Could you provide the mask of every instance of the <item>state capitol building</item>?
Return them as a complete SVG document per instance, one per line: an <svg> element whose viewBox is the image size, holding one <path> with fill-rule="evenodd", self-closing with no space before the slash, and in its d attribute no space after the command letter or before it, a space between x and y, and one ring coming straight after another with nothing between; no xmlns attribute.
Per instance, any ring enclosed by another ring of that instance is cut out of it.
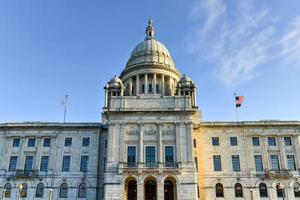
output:
<svg viewBox="0 0 300 200"><path fill-rule="evenodd" d="M105 103L103 109L101 123L52 123L44 122L4 123L0 124L0 200L14 199L18 200L33 199L56 200L62 199L75 200L215 200L268 200L300 200L300 121L256 121L234 122L203 122L201 110L196 103L197 84L187 76L178 71L167 48L155 38L155 30L151 21L148 22L145 39L134 48L124 70L119 75L112 78L105 86Z"/></svg>

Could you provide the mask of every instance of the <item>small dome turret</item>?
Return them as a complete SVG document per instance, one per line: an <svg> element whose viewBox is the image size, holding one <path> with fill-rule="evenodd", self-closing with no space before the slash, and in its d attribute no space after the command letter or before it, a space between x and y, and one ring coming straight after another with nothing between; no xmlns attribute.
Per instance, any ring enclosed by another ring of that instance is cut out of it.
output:
<svg viewBox="0 0 300 200"><path fill-rule="evenodd" d="M106 86L105 89L108 93L108 96L123 96L124 87L123 84L122 80L117 76L116 76L110 80Z"/></svg>

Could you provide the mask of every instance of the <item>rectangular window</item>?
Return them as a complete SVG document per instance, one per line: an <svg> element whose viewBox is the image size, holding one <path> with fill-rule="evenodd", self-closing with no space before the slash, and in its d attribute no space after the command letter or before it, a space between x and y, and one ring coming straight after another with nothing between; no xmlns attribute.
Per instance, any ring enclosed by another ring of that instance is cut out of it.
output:
<svg viewBox="0 0 300 200"><path fill-rule="evenodd" d="M130 165L134 165L136 162L136 147L134 146L129 146L127 149L127 163Z"/></svg>
<svg viewBox="0 0 300 200"><path fill-rule="evenodd" d="M274 137L268 137L268 145L271 146L276 146L276 138Z"/></svg>
<svg viewBox="0 0 300 200"><path fill-rule="evenodd" d="M296 168L294 155L287 155L287 157L288 169L292 171L296 171Z"/></svg>
<svg viewBox="0 0 300 200"><path fill-rule="evenodd" d="M238 146L238 144L237 137L230 137L230 145L233 146Z"/></svg>
<svg viewBox="0 0 300 200"><path fill-rule="evenodd" d="M270 155L271 167L272 170L279 171L280 169L279 160L278 155Z"/></svg>
<svg viewBox="0 0 300 200"><path fill-rule="evenodd" d="M252 137L252 145L255 146L260 146L260 141L259 137Z"/></svg>
<svg viewBox="0 0 300 200"><path fill-rule="evenodd" d="M72 146L72 138L65 138L65 145L64 146L68 147Z"/></svg>
<svg viewBox="0 0 300 200"><path fill-rule="evenodd" d="M232 155L232 167L233 171L240 171L240 160L239 155Z"/></svg>
<svg viewBox="0 0 300 200"><path fill-rule="evenodd" d="M26 156L25 161L24 171L29 171L33 170L34 157L32 156Z"/></svg>
<svg viewBox="0 0 300 200"><path fill-rule="evenodd" d="M90 138L88 137L86 137L82 139L82 146L84 147L88 147L90 142Z"/></svg>
<svg viewBox="0 0 300 200"><path fill-rule="evenodd" d="M219 146L219 137L212 137L212 145L215 146Z"/></svg>
<svg viewBox="0 0 300 200"><path fill-rule="evenodd" d="M197 146L197 142L195 138L193 141L194 148L198 147Z"/></svg>
<svg viewBox="0 0 300 200"><path fill-rule="evenodd" d="M35 147L36 139L37 138L28 138L28 147Z"/></svg>
<svg viewBox="0 0 300 200"><path fill-rule="evenodd" d="M105 140L105 146L104 144L106 150L107 148L107 140Z"/></svg>
<svg viewBox="0 0 300 200"><path fill-rule="evenodd" d="M20 147L20 138L13 138L13 147Z"/></svg>
<svg viewBox="0 0 300 200"><path fill-rule="evenodd" d="M291 137L284 137L284 140L285 146L292 146L292 142Z"/></svg>
<svg viewBox="0 0 300 200"><path fill-rule="evenodd" d="M41 158L40 171L45 172L49 171L48 170L48 168L49 156L42 156Z"/></svg>
<svg viewBox="0 0 300 200"><path fill-rule="evenodd" d="M9 167L9 171L15 171L17 167L17 163L18 157L16 156L11 156L10 159Z"/></svg>
<svg viewBox="0 0 300 200"><path fill-rule="evenodd" d="M195 164L197 172L198 172L198 158L196 157L193 159L195 160Z"/></svg>
<svg viewBox="0 0 300 200"><path fill-rule="evenodd" d="M160 93L159 89L159 85L157 83L156 86L156 92L159 93Z"/></svg>
<svg viewBox="0 0 300 200"><path fill-rule="evenodd" d="M263 169L262 156L260 155L256 155L254 156L255 164L256 171L260 172L264 170Z"/></svg>
<svg viewBox="0 0 300 200"><path fill-rule="evenodd" d="M174 162L174 151L173 146L165 146L165 163L168 164L173 164Z"/></svg>
<svg viewBox="0 0 300 200"><path fill-rule="evenodd" d="M89 157L87 156L81 156L81 160L80 169L81 172L87 172L88 170L88 165Z"/></svg>
<svg viewBox="0 0 300 200"><path fill-rule="evenodd" d="M214 155L213 158L214 171L222 171L222 169L221 156L219 155Z"/></svg>
<svg viewBox="0 0 300 200"><path fill-rule="evenodd" d="M49 138L44 138L43 145L43 147L50 147L51 145L51 139Z"/></svg>
<svg viewBox="0 0 300 200"><path fill-rule="evenodd" d="M70 171L70 168L71 156L63 156L62 171L66 171L64 172L69 171Z"/></svg>
<svg viewBox="0 0 300 200"><path fill-rule="evenodd" d="M149 167L153 167L155 163L155 147L153 146L147 146L146 149L146 165Z"/></svg>

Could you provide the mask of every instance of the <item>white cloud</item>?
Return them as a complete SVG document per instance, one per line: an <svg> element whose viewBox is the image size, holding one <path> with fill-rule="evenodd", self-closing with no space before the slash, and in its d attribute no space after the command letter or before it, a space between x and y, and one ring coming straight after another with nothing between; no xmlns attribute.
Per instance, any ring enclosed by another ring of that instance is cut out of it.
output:
<svg viewBox="0 0 300 200"><path fill-rule="evenodd" d="M284 65L288 65L289 66L291 65L295 67L300 67L300 16L297 16L292 19L287 32L288 33L284 34L279 43L280 47L281 45L281 50L280 55Z"/></svg>
<svg viewBox="0 0 300 200"><path fill-rule="evenodd" d="M236 85L252 79L257 75L259 67L268 60L270 49L274 43L273 39L274 31L274 23L269 16L269 10L265 8L259 8L255 7L252 0L234 1L234 4L229 4L230 1L214 0L205 0L197 2L199 3L192 9L191 14L196 19L201 22L193 32L189 35L190 41L188 45L188 51L194 53L203 60L207 59L217 66L217 78L228 86ZM197 15L197 13L203 13L203 15Z"/></svg>

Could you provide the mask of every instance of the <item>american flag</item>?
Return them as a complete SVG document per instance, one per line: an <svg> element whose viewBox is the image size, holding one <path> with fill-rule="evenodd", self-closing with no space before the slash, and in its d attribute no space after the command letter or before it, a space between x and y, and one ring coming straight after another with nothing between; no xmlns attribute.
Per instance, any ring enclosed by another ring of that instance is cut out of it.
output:
<svg viewBox="0 0 300 200"><path fill-rule="evenodd" d="M244 100L244 96L237 96L235 97L236 103L236 107L241 107L241 103L242 104Z"/></svg>

